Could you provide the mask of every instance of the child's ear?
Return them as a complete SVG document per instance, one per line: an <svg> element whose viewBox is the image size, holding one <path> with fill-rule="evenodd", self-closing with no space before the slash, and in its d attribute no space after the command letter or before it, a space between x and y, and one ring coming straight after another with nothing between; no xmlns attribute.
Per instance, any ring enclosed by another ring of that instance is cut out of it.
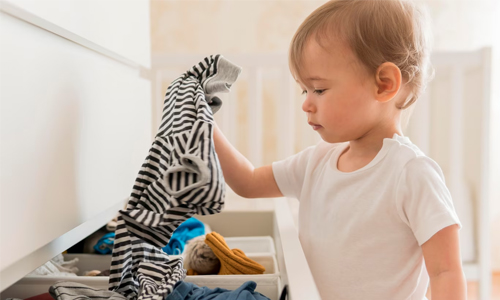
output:
<svg viewBox="0 0 500 300"><path fill-rule="evenodd" d="M400 89L402 80L401 70L393 63L389 62L385 62L378 67L375 74L376 85L375 92L375 97L377 101L382 102L386 102L392 100L396 95Z"/></svg>

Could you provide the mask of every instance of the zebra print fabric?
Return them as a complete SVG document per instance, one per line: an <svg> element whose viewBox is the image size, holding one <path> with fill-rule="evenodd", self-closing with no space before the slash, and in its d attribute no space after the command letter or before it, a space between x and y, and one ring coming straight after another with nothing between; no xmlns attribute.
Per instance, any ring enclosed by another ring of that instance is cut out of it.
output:
<svg viewBox="0 0 500 300"><path fill-rule="evenodd" d="M165 96L162 119L160 127L147 157L140 170L125 209L119 211L110 271L109 290L120 293L129 299L152 299L163 300L172 291L175 284L186 276L182 258L171 259L161 248L167 245L175 229L183 222L195 214L214 214L220 212L224 206L225 183L218 159L213 146L213 114L207 98L219 108L221 100L213 96L213 92L226 92L242 70L220 55L212 55L200 62L171 83Z"/></svg>

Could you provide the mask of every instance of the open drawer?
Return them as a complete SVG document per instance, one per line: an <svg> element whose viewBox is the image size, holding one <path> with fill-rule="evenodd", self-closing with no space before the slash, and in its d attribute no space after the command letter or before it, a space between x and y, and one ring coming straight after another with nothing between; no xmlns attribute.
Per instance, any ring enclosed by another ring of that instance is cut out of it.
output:
<svg viewBox="0 0 500 300"><path fill-rule="evenodd" d="M196 217L226 238L237 237L247 237L270 236L274 242L272 249L274 253L248 253L248 256L266 267L266 273L262 275L223 275L187 276L186 281L211 288L220 287L228 289L236 289L247 280L254 280L257 284L257 291L267 296L272 300L278 300L284 285L288 286L289 299L299 300L306 299L315 300L320 298L301 247L288 203L284 198L275 199L274 211L224 211L219 214ZM1 293L1 299L10 298L26 298L47 292L49 287L58 280L67 280L82 283L96 288L107 289L107 277L35 277L23 278ZM74 254L65 256L69 260L76 256L80 259L78 267L82 271L94 269L103 269L109 266L110 256L102 256L85 254L81 255Z"/></svg>

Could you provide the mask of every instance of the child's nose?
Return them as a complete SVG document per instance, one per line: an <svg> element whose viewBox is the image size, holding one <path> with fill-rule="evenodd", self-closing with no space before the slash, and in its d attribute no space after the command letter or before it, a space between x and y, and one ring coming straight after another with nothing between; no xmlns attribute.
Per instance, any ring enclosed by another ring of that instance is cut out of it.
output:
<svg viewBox="0 0 500 300"><path fill-rule="evenodd" d="M303 103L302 106L302 110L307 113L312 112L314 112L315 108L310 98L310 96L306 96L306 98Z"/></svg>

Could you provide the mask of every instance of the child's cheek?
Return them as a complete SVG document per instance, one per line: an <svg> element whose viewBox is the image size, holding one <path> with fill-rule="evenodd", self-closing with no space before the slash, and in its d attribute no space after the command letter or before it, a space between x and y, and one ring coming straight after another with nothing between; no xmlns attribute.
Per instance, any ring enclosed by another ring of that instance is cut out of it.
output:
<svg viewBox="0 0 500 300"><path fill-rule="evenodd" d="M340 142L348 140L360 134L360 133L366 125L367 120L364 120L367 116L354 105L345 105L345 106L334 109L327 120L329 130Z"/></svg>
<svg viewBox="0 0 500 300"><path fill-rule="evenodd" d="M342 126L342 127L351 123L355 115L356 109L355 105L347 99L347 101L342 101L333 107L330 111L331 112L330 119L334 122L335 122L337 126Z"/></svg>
<svg viewBox="0 0 500 300"><path fill-rule="evenodd" d="M329 116L328 121L329 124L332 130L339 131L339 133L344 132L349 128L352 127L353 116L347 111L339 109Z"/></svg>

